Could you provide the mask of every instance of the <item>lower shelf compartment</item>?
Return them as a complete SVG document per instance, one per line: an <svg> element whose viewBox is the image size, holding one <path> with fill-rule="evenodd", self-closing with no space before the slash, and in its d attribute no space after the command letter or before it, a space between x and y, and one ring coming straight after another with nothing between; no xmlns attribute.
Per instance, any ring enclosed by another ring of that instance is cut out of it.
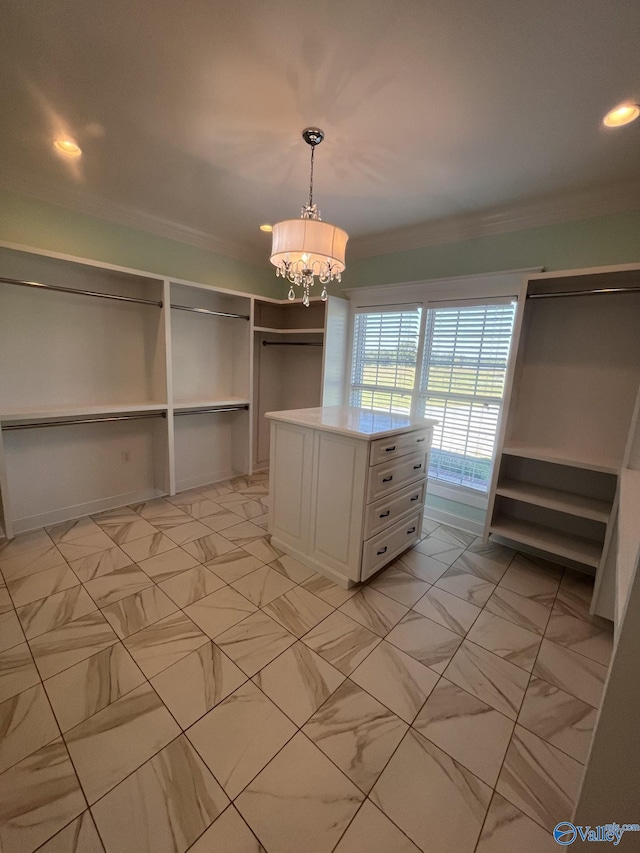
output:
<svg viewBox="0 0 640 853"><path fill-rule="evenodd" d="M498 484L495 494L515 500L586 518L607 524L613 503L531 483L520 482L513 480L503 480Z"/></svg>
<svg viewBox="0 0 640 853"><path fill-rule="evenodd" d="M573 561L594 567L598 566L602 553L602 543L573 534L557 530L535 523L505 516L497 516L493 521L490 527L490 532L515 542L524 544Z"/></svg>

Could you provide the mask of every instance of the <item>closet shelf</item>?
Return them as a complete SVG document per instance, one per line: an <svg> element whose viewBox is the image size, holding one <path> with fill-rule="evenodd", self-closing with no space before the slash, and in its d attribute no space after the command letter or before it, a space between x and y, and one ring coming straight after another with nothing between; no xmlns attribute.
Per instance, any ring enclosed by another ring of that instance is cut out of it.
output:
<svg viewBox="0 0 640 853"><path fill-rule="evenodd" d="M8 423L26 420L77 417L124 414L136 412L154 412L166 411L168 407L166 403L159 402L134 404L129 403L121 404L103 404L87 406L72 406L49 408L31 408L27 407L21 410L0 411L0 422Z"/></svg>
<svg viewBox="0 0 640 853"><path fill-rule="evenodd" d="M270 327L254 326L254 332L263 332L275 334L291 335L294 334L324 334L324 328L312 328L290 329L274 328Z"/></svg>
<svg viewBox="0 0 640 853"><path fill-rule="evenodd" d="M561 449L514 443L503 445L502 454L521 457L545 462L611 474L618 474L619 466L613 458L604 456L600 457L577 454Z"/></svg>
<svg viewBox="0 0 640 853"><path fill-rule="evenodd" d="M610 502L543 486L512 480L504 480L498 484L495 494L522 502L548 508L557 511L589 519L606 524L611 514L612 506Z"/></svg>
<svg viewBox="0 0 640 853"><path fill-rule="evenodd" d="M490 531L511 541L527 545L558 556L586 565L597 567L602 553L603 544L589 539L565 532L551 529L541 525L501 515L493 520L490 527Z"/></svg>
<svg viewBox="0 0 640 853"><path fill-rule="evenodd" d="M229 398L219 399L208 398L206 399L189 400L181 401L177 400L173 402L173 406L174 410L180 410L184 411L191 410L196 410L202 408L218 407L233 406L250 405L250 400L247 398Z"/></svg>

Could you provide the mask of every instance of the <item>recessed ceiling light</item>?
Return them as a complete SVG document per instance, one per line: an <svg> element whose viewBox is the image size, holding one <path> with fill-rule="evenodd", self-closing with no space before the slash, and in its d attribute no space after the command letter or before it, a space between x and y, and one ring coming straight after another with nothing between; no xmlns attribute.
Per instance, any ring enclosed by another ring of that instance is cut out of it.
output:
<svg viewBox="0 0 640 853"><path fill-rule="evenodd" d="M273 225L269 224L261 224L259 227L261 231L266 232L272 232Z"/></svg>
<svg viewBox="0 0 640 853"><path fill-rule="evenodd" d="M76 158L81 156L82 152L78 144L71 138L62 137L54 140L53 144L56 151L70 158Z"/></svg>
<svg viewBox="0 0 640 853"><path fill-rule="evenodd" d="M633 103L626 103L618 106L607 113L603 119L603 124L608 127L617 127L625 125L636 119L640 114L640 106Z"/></svg>

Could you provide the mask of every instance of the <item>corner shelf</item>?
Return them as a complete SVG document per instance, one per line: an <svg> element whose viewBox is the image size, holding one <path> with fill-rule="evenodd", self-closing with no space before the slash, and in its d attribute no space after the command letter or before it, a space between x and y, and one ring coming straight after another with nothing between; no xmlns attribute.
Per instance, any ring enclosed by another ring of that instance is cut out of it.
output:
<svg viewBox="0 0 640 853"><path fill-rule="evenodd" d="M553 530L548 527L530 522L503 516L499 516L492 521L489 531L510 540L592 567L597 567L602 554L603 544L570 533Z"/></svg>
<svg viewBox="0 0 640 853"><path fill-rule="evenodd" d="M605 501L539 485L511 480L506 480L498 484L495 494L514 500L539 506L603 523L608 523L612 509L612 503Z"/></svg>

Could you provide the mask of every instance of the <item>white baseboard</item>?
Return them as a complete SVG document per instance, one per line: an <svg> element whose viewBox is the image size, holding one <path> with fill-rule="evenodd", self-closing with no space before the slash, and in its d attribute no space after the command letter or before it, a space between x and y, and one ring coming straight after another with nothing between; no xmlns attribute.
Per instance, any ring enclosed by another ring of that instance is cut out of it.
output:
<svg viewBox="0 0 640 853"><path fill-rule="evenodd" d="M231 469L227 469L222 471L210 472L194 477L178 479L176 481L176 493L190 489L197 489L198 486L210 485L225 480L230 479L236 476L240 476L247 472L235 471Z"/></svg>
<svg viewBox="0 0 640 853"><path fill-rule="evenodd" d="M147 489L147 490L131 492L107 498L96 500L73 506L66 507L36 515L13 519L14 534L22 533L91 515L108 510L146 501L164 495L163 491L159 489Z"/></svg>
<svg viewBox="0 0 640 853"><path fill-rule="evenodd" d="M431 507L425 507L424 517L428 519L480 536L483 536L484 526L479 522L465 518L458 515Z"/></svg>

